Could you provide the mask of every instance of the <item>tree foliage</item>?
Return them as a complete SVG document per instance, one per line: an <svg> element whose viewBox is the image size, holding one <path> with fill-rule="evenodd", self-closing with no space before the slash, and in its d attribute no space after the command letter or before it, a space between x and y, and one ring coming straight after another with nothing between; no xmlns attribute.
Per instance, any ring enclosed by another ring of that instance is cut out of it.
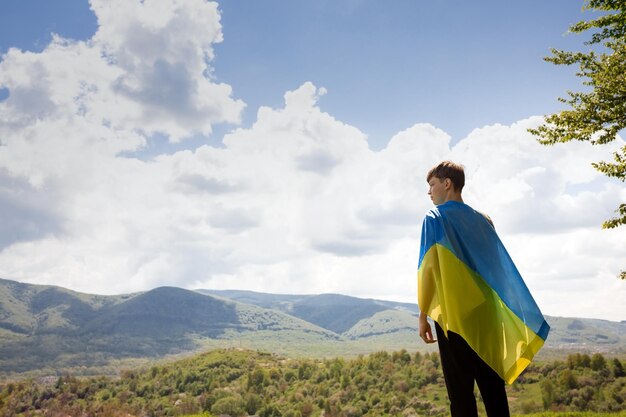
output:
<svg viewBox="0 0 626 417"><path fill-rule="evenodd" d="M606 144L615 140L619 132L626 127L626 0L587 0L584 8L605 13L596 19L578 22L569 28L572 33L592 32L591 38L586 44L592 47L589 52L571 52L552 49L552 55L544 59L556 65L579 65L577 76L584 78L582 84L589 87L586 92L576 92L568 91L569 98L559 98L560 101L570 106L570 109L546 116L544 124L529 131L539 137L539 142L546 145L567 142L572 140L587 141L595 145ZM622 181L626 181L626 145L613 154L614 160L610 162L602 161L592 164L596 169L608 176L617 178ZM603 228L613 228L626 224L626 203L622 203L616 210L617 216L604 222ZM626 277L622 271L622 279Z"/></svg>
<svg viewBox="0 0 626 417"><path fill-rule="evenodd" d="M579 65L577 76L584 78L583 85L590 87L590 91L582 92L567 91L569 98L558 98L561 102L568 104L571 108L545 117L545 123L537 128L528 130L539 138L539 142L548 145L576 140L600 145L614 141L619 132L626 127L626 0L588 0L584 8L606 13L600 17L587 21L581 21L569 27L571 33L593 32L588 45L597 46L600 51L572 52L552 49L552 56L544 58L549 62L558 65ZM599 171L610 177L614 177L626 182L626 145L614 152L612 162L601 161L591 164ZM607 220L602 224L603 228L614 228L626 224L626 203L621 203L616 210L616 217ZM626 280L626 271L622 271L619 278Z"/></svg>
<svg viewBox="0 0 626 417"><path fill-rule="evenodd" d="M218 350L170 363L144 369L122 371L118 377L79 378L69 375L39 380L23 380L0 384L0 415L29 417L42 416L181 416L214 417L224 415L235 417L250 416L273 417L403 417L427 415L437 417L449 416L447 396L437 353L380 352L351 359L289 359L259 352L235 350ZM626 408L626 379L623 360L596 354L571 354L566 360L531 364L514 385L507 386L512 412L567 411L624 412Z"/></svg>

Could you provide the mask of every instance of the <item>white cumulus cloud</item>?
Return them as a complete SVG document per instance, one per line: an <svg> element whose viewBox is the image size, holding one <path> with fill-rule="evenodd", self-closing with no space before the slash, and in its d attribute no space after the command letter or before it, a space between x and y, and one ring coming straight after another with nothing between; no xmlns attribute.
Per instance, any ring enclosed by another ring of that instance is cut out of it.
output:
<svg viewBox="0 0 626 417"><path fill-rule="evenodd" d="M422 122L395 134L384 149L372 151L365 133L321 110L325 90L308 81L286 94L280 108L260 107L253 125L226 133L221 147L205 146L158 155L149 161L128 157L159 133L176 142L196 133L209 134L214 123L237 123L245 103L232 97L231 86L217 83L212 73L213 45L222 40L217 4L200 0L91 1L98 19L99 29L90 41L77 42L56 37L40 54L11 49L0 61L0 86L9 89L9 97L0 103L0 215L11 220L0 226L0 277L36 283L55 284L94 293L121 293L168 285L190 288L236 288L270 292L311 293L331 292L412 302L416 300L416 274L421 218L430 206L425 175L431 166L448 157L466 165L466 203L489 214L540 305L546 314L624 319L625 286L614 278L623 265L624 232L600 230L600 224L626 196L622 185L597 173L589 163L609 158L611 147L594 147L580 143L544 148L526 130L540 122L535 116L510 125L482 126L454 145L446 132Z"/></svg>

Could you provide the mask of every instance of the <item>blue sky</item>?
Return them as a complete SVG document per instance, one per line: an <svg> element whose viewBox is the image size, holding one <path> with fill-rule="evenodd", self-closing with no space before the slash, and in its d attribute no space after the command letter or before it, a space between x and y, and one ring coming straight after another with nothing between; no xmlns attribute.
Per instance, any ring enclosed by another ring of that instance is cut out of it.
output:
<svg viewBox="0 0 626 417"><path fill-rule="evenodd" d="M552 48L583 49L585 36L565 34L570 24L592 16L576 1L479 2L423 1L272 1L136 0L46 1L22 0L0 2L0 217L9 220L0 224L0 277L38 284L54 284L85 292L108 294L141 291L168 284L185 288L241 289L281 293L333 293L414 302L421 218L430 207L424 175L438 161L449 158L465 164L467 179L465 202L489 214L530 289L545 314L625 320L626 286L615 277L622 268L626 236L621 230L603 231L599 226L626 197L623 184L598 174L590 163L607 159L622 140L601 148L580 142L544 148L527 132L547 114L562 108L556 98L581 87L574 68L558 68L542 60Z"/></svg>
<svg viewBox="0 0 626 417"><path fill-rule="evenodd" d="M282 102L282 93L310 80L332 92L323 102L325 110L366 132L371 148L381 149L394 133L408 127L417 121L431 123L443 129L457 142L475 128L494 123L510 123L525 117L550 113L561 108L556 99L566 91L580 86L572 68L558 68L542 60L552 47L571 50L583 48L584 35L566 35L569 25L593 14L583 10L580 2L570 0L513 2L483 1L479 6L471 2L401 0L390 3L369 0L288 2L272 0L248 2L232 1L220 3L224 41L216 45L215 79L233 86L235 97L245 100L244 125L253 122L259 105L276 106ZM12 47L39 52L50 42L52 32L77 40L89 39L97 30L97 21L87 1L71 0L52 2L41 0L4 1L0 8L0 52ZM210 143L219 143L222 134L232 127L225 125L217 127Z"/></svg>
<svg viewBox="0 0 626 417"><path fill-rule="evenodd" d="M418 121L433 123L459 140L476 127L497 122L509 123L532 114L541 114L557 109L556 98L575 82L572 77L542 60L551 47L567 48L580 45L580 37L564 35L570 23L581 20L581 5L571 1L544 2L540 1L506 3L490 1L480 3L443 1L405 1L289 2L271 1L248 4L229 2L222 4L225 42L216 49L221 58L216 64L216 73L235 86L241 83L241 93L253 110L257 104L277 105L282 97L275 92L290 89L306 78L334 93L323 102L330 113L366 131L373 147L379 148L388 141L392 134ZM253 80L263 79L261 90Z"/></svg>

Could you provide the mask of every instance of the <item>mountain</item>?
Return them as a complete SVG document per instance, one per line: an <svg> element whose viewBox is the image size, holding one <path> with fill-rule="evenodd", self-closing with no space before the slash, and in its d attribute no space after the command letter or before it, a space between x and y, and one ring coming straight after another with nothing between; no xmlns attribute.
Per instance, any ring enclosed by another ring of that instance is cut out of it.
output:
<svg viewBox="0 0 626 417"><path fill-rule="evenodd" d="M363 299L332 294L314 295L284 295L235 290L208 290L204 289L199 292L282 311L309 321L319 326L338 333L349 342L352 352L364 353L378 349L385 350L405 348L419 350L430 350L434 346L424 346L417 337L417 317L418 311L416 303L403 303L379 300ZM551 328L548 339L538 356L550 359L559 358L572 352L599 352L626 355L626 321L617 322L597 319L571 318L545 316Z"/></svg>
<svg viewBox="0 0 626 417"><path fill-rule="evenodd" d="M546 345L554 349L574 349L618 353L626 353L626 321L616 322L604 320L561 317L547 317L548 324L552 327Z"/></svg>
<svg viewBox="0 0 626 417"><path fill-rule="evenodd" d="M361 320L344 333L346 337L352 340L390 334L405 332L409 332L415 334L418 330L417 320L415 315L403 310L387 309Z"/></svg>
<svg viewBox="0 0 626 417"><path fill-rule="evenodd" d="M268 339L268 332L279 339L300 339L312 344L339 339L336 334L285 313L173 287L161 287L142 293L117 296L88 295L53 286L29 285L0 279L0 372L26 372L34 369L102 365L118 359L154 357L197 350L208 340L240 340L244 334L255 334Z"/></svg>
<svg viewBox="0 0 626 417"><path fill-rule="evenodd" d="M336 294L306 295L287 295L260 293L251 291L225 290L212 290L202 289L197 291L204 294L214 295L266 308L279 310L312 323L336 333L343 333L349 330L360 321L368 318L379 312L391 309L401 310L418 314L417 306L412 304L359 298Z"/></svg>
<svg viewBox="0 0 626 417"><path fill-rule="evenodd" d="M28 335L52 333L63 333L75 331L97 316L97 311L120 303L134 296L132 295L114 296L106 296L82 294L59 287L51 286L30 285L8 280L0 279L0 333L3 329L5 334Z"/></svg>
<svg viewBox="0 0 626 417"><path fill-rule="evenodd" d="M336 327L344 337L353 340L404 332L417 332L416 318L418 311L416 304L358 298L332 294L314 295L289 295L260 293L251 291L229 290L209 290L203 289L197 291L203 293L273 309L277 309L315 323L319 326L334 331L336 320L343 320L351 326L341 325ZM545 348L557 350L581 350L620 353L626 353L626 321L616 322L608 320L546 316L551 329Z"/></svg>
<svg viewBox="0 0 626 417"><path fill-rule="evenodd" d="M161 338L184 337L188 332L214 338L219 337L226 329L241 327L235 304L186 290L172 287L161 287L138 295L124 302L101 309L100 313L82 326L80 330L82 334L90 334L95 336L120 335L128 335L153 338Z"/></svg>
<svg viewBox="0 0 626 417"><path fill-rule="evenodd" d="M417 335L417 307L413 304L352 297L338 294L300 295L269 294L246 291L187 290L173 287L162 287L140 293L111 296L83 294L59 287L32 285L0 279L0 376L26 372L57 373L68 369L74 372L110 372L113 365L118 367L129 361L140 361L222 347L243 347L302 357L353 356L381 350L435 350L436 346L422 344ZM563 356L564 351L626 353L626 323L576 318L547 317L553 329L542 353L551 351L551 356Z"/></svg>

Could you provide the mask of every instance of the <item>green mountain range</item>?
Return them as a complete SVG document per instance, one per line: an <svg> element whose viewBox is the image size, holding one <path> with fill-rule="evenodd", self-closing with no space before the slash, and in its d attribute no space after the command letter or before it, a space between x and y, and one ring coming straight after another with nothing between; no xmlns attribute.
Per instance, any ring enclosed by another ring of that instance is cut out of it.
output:
<svg viewBox="0 0 626 417"><path fill-rule="evenodd" d="M433 350L437 347L422 345L417 335L417 307L411 304L352 297L336 294L306 295L285 295L240 291L188 290L171 287L161 287L146 292L113 296L83 294L59 287L35 285L0 279L0 376L7 377L28 373L54 374L69 370L75 373L93 373L107 371L131 361L150 361L170 355L182 355L218 347L242 347L279 353L295 357L351 356L383 350ZM558 356L576 351L626 354L626 323L578 318L547 317L552 330L543 352Z"/></svg>

